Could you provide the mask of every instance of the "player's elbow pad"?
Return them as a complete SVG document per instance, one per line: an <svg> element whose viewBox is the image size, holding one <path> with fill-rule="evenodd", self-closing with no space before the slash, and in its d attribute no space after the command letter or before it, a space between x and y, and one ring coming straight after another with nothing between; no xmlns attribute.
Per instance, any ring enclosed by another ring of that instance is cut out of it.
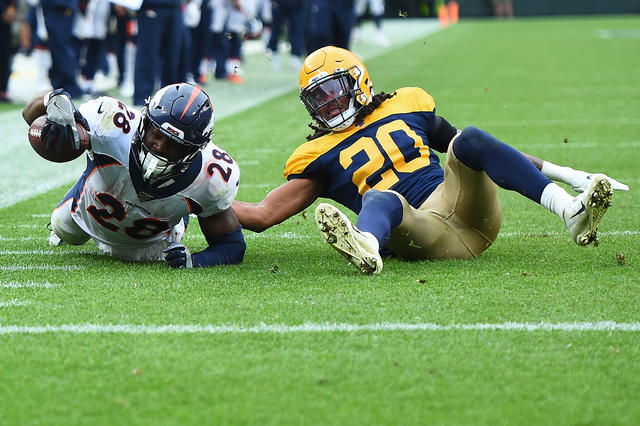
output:
<svg viewBox="0 0 640 426"><path fill-rule="evenodd" d="M192 255L193 267L200 267L220 265L226 265L240 263L243 259L246 248L246 246L242 232L242 228L238 227L234 231L224 234L214 236L206 239L209 245L205 250Z"/></svg>

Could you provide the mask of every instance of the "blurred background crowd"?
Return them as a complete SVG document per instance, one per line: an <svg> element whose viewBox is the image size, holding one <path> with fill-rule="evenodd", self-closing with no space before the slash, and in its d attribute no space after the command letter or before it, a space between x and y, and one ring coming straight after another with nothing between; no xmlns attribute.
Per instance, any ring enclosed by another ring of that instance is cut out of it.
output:
<svg viewBox="0 0 640 426"><path fill-rule="evenodd" d="M348 48L352 38L358 37L358 25L362 19L372 19L376 24L375 42L382 46L389 44L381 28L385 9L385 0L0 0L2 41L0 48L0 101L8 102L7 85L10 77L12 57L17 54L31 57L37 74L36 82L41 90L62 87L76 99L101 93L107 80L117 86L121 96L133 99L133 105L143 105L146 98L158 87L175 82L186 81L204 84L211 78L234 84L243 84L243 78L239 72L243 52L242 45L246 40L261 40L266 54L270 55L273 71L287 65L298 70L306 53L328 44ZM283 40L290 51L286 64L281 64L279 50ZM435 0L427 2L433 10Z"/></svg>
<svg viewBox="0 0 640 426"><path fill-rule="evenodd" d="M515 5L519 14L606 13L635 12L640 0L618 0L614 3L594 0L519 0L514 4L509 0L0 0L0 102L11 102L7 90L14 59L28 57L36 74L36 89L64 88L75 98L97 95L107 88L139 106L157 88L174 82L185 81L205 84L213 79L230 84L243 84L240 65L243 59L243 44L250 40L259 44L262 51L270 57L271 70L276 72L284 67L297 70L306 54L322 46L330 44L346 48L360 37L359 27L363 20L370 20L375 26L371 42L383 47L389 44L383 28L383 18L438 17L445 26L448 18L457 20L458 8L468 16L482 16L513 17ZM286 63L280 54L283 46L287 49Z"/></svg>

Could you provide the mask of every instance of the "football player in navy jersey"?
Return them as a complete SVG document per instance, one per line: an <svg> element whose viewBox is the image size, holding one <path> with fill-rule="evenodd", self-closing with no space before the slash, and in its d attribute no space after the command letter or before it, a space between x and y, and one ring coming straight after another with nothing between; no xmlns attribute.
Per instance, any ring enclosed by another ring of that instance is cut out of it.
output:
<svg viewBox="0 0 640 426"><path fill-rule="evenodd" d="M34 97L23 110L23 116L28 125L45 113L47 118L40 139L47 144L78 144L76 121L89 131L90 146L87 150L87 167L81 177L65 196L52 214L50 242L54 245L61 243L80 245L92 238L102 251L124 260L137 261L165 260L174 269L237 263L243 260L245 244L240 225L231 205L238 189L239 167L230 155L211 142L214 119L214 111L209 96L197 86L185 83L167 85L150 97L140 112L111 97L102 97L83 103L77 111L68 94L59 89ZM181 242L190 213L196 215L208 245L206 249L192 255Z"/></svg>
<svg viewBox="0 0 640 426"><path fill-rule="evenodd" d="M612 199L612 188L627 190L627 186L600 174L592 174L560 166L523 154L484 131L472 126L460 131L436 113L434 99L422 89L414 87L401 88L390 94L373 92L371 80L363 63L350 51L329 46L315 51L306 58L300 73L301 99L314 121L314 134L291 155L285 166L284 176L289 181L270 192L263 201L257 204L235 201L233 207L244 228L259 232L307 208L319 197L330 198L358 214L357 225L353 225L337 207L326 203L319 204L315 213L316 223L327 242L364 273L379 273L382 269L380 249L385 248L398 256L408 259L470 258L478 256L494 242L500 230L502 213L497 187L516 191L560 216L577 245L597 244L598 226ZM549 179L565 182L581 193L575 198ZM442 166L434 151L448 154Z"/></svg>

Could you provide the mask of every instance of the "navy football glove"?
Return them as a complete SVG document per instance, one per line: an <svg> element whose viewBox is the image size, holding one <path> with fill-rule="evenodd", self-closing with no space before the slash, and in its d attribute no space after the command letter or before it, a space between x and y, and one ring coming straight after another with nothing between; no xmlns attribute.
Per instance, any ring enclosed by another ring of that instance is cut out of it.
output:
<svg viewBox="0 0 640 426"><path fill-rule="evenodd" d="M171 268L178 269L189 268L193 267L191 254L187 248L183 245L179 243L173 242L163 251L165 260Z"/></svg>
<svg viewBox="0 0 640 426"><path fill-rule="evenodd" d="M56 89L46 95L44 100L46 107L47 115L47 119L41 131L41 140L43 140L48 148L58 140L68 141L72 135L73 145L75 149L80 149L80 142L76 125L77 121L85 130L90 131L89 125L87 121L72 103L70 95L63 89ZM61 151L63 147L62 143L57 147Z"/></svg>

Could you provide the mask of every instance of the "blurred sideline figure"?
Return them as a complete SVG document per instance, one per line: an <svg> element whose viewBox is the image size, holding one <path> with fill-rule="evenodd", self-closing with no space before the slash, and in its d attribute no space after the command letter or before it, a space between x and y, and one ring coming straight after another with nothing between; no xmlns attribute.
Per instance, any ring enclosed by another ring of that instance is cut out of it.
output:
<svg viewBox="0 0 640 426"><path fill-rule="evenodd" d="M92 238L103 252L123 260L134 261L165 261L174 269L237 263L243 260L245 245L241 228L230 204L238 191L239 171L237 163L223 150L211 142L214 120L214 110L208 95L197 86L179 82L162 88L151 97L140 112L111 97L102 97L86 102L76 109L67 93L59 89L34 97L23 110L23 118L29 124L42 115L48 115L40 139L53 147L57 144L79 144L76 122L89 131L90 138L87 150L87 168L77 182L64 197L51 216L50 245L71 244L80 246ZM180 242L185 232L190 214L197 215L200 227L208 243L206 250L193 254Z"/></svg>
<svg viewBox="0 0 640 426"><path fill-rule="evenodd" d="M31 55L35 63L34 69L36 74L36 85L35 89L38 91L50 90L51 86L49 77L51 65L51 55L49 50L47 41L48 37L46 29L41 5L38 0L30 0L25 19L22 25L21 34L21 52L27 55Z"/></svg>
<svg viewBox="0 0 640 426"><path fill-rule="evenodd" d="M11 48L11 27L14 21L16 14L16 0L0 0L0 102L8 102L10 101L7 94L8 83L11 70L11 59L12 55Z"/></svg>
<svg viewBox="0 0 640 426"><path fill-rule="evenodd" d="M355 0L355 11L356 21L355 26L353 29L352 39L354 42L358 41L360 34L360 28L364 19L368 6L369 13L374 21L375 29L373 42L382 47L387 47L390 43L382 29L382 20L384 16L385 8L384 0Z"/></svg>
<svg viewBox="0 0 640 426"><path fill-rule="evenodd" d="M73 39L73 27L78 9L78 0L41 0L44 20L48 36L48 44L52 60L52 64L50 76L52 87L63 88L74 98L80 98L84 93L77 83L78 67L77 57Z"/></svg>
<svg viewBox="0 0 640 426"><path fill-rule="evenodd" d="M221 80L226 80L232 83L240 84L245 82L236 70L240 60L241 40L241 35L244 28L244 14L240 0L211 0L212 14L212 20L210 28L213 35L213 55L215 62L215 78Z"/></svg>
<svg viewBox="0 0 640 426"><path fill-rule="evenodd" d="M513 13L513 5L512 0L493 0L493 11L495 17L508 18L513 18L514 14Z"/></svg>
<svg viewBox="0 0 640 426"><path fill-rule="evenodd" d="M137 44L134 71L134 85L133 104L139 106L144 105L147 98L152 95L157 85L157 80L163 86L183 80L179 75L179 69L180 53L183 46L184 28L181 0L144 0L137 14Z"/></svg>
<svg viewBox="0 0 640 426"><path fill-rule="evenodd" d="M350 37L352 28L355 22L354 11L354 0L309 0L308 19L308 32L305 36L307 37L307 51L312 52L323 46L333 45L347 49L349 48Z"/></svg>
<svg viewBox="0 0 640 426"><path fill-rule="evenodd" d="M117 83L120 88L120 95L124 97L131 98L134 92L134 77L136 50L137 28L136 12L128 9L120 5L113 4L111 18L115 23L108 37L109 51L109 55L115 55L118 69ZM109 61L109 75L113 76L114 73L112 69L113 63Z"/></svg>
<svg viewBox="0 0 640 426"><path fill-rule="evenodd" d="M275 70L279 70L281 66L278 50L278 45L282 30L286 28L288 39L291 46L291 53L290 64L297 72L301 65L301 59L304 53L304 30L305 2L298 0L274 0L271 2L272 12L272 25L271 32L267 48L271 52L272 68Z"/></svg>
<svg viewBox="0 0 640 426"><path fill-rule="evenodd" d="M102 0L90 0L86 1L81 1L81 7L74 23L73 32L74 36L79 40L79 44L76 57L81 58L80 75L79 73L78 83L83 91L88 94L94 94L96 90L94 83L94 78L101 62L106 58L106 47L107 27L110 15L110 3Z"/></svg>
<svg viewBox="0 0 640 426"><path fill-rule="evenodd" d="M381 253L409 259L475 258L488 248L497 238L502 223L502 210L498 196L498 187L518 192L559 216L577 245L597 244L597 232L600 221L611 204L612 188L628 190L627 186L600 174L592 174L560 166L523 154L484 131L472 126L460 131L435 112L435 101L426 91L416 87L401 88L392 93L374 93L372 81L363 63L350 51L329 45L316 51L305 59L299 77L300 97L314 122L309 126L315 131L288 159L284 172L287 182L272 191L259 203L234 202L233 207L244 229L260 232L306 209L319 197L329 198L358 214L357 225L353 225L344 213L331 204L323 203L316 208L316 224L328 243L364 273L379 273L383 266ZM574 197L549 179L568 184L581 193ZM435 151L446 154L444 169Z"/></svg>

